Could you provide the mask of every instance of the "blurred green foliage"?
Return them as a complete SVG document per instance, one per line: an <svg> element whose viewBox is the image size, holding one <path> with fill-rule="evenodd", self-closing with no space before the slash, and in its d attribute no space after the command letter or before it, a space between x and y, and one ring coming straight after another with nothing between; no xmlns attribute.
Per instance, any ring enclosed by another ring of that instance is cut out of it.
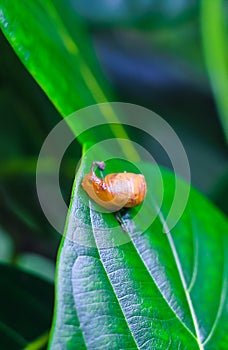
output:
<svg viewBox="0 0 228 350"><path fill-rule="evenodd" d="M41 338L40 344L39 348L34 346L32 349L43 349L47 341L51 320L53 305L53 285L44 280L8 265L4 265L0 264L1 284L1 296L0 300L1 316L0 336L2 349L20 349L24 348L33 341Z"/></svg>

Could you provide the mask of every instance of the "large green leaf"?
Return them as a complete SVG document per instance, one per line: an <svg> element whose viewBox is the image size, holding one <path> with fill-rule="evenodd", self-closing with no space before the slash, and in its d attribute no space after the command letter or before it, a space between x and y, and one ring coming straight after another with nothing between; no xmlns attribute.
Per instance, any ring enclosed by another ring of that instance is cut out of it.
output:
<svg viewBox="0 0 228 350"><path fill-rule="evenodd" d="M228 67L227 56L227 21L225 7L226 5L224 0L211 1L201 0L201 17L202 37L205 59L206 64L217 107L227 142L228 142L228 103L226 95L228 81L227 74Z"/></svg>
<svg viewBox="0 0 228 350"><path fill-rule="evenodd" d="M6 0L2 0L0 7L0 24L4 34L12 45L15 51L23 63L45 92L62 116L66 116L81 108L97 103L106 102L111 99L109 88L102 77L100 68L97 62L91 39L83 26L77 16L72 19L66 5L60 1L44 1L40 0L33 2L28 2L24 0L10 4ZM92 132L80 137L79 140L84 144L89 138L90 143L97 141L97 134ZM118 123L118 119L110 107L108 112L103 112L104 123L107 123L110 116ZM121 125L117 134L115 130L112 130L112 136L121 137L128 137L125 131ZM79 119L78 123L69 124L76 136L78 128L82 122ZM107 125L104 132L104 137L107 133L107 129L113 129Z"/></svg>
<svg viewBox="0 0 228 350"><path fill-rule="evenodd" d="M53 298L53 285L34 276L8 265L0 265L1 284L0 293L0 337L1 349L14 350L25 348L32 349L43 349L48 340L48 335L51 321Z"/></svg>
<svg viewBox="0 0 228 350"><path fill-rule="evenodd" d="M55 5L52 1L44 1L29 2L25 1L15 2L9 5L8 1L2 1L0 21L4 33L19 57L33 76L38 82L55 105L60 111L64 115L71 113L76 109L105 99L104 95L99 86L92 72L84 47L79 49L78 42L85 42L87 46L91 45L90 41L80 23L75 22L74 27L77 42L72 37L61 16L65 15Z"/></svg>
<svg viewBox="0 0 228 350"><path fill-rule="evenodd" d="M133 219L137 212L134 208L123 215L123 220L128 233L112 231L113 226L118 225L113 214L98 212L93 203L89 201L80 184L83 176L88 170L88 165L82 164L75 181L73 198L70 206L65 233L59 252L55 314L50 345L50 349L167 349L226 349L228 341L227 281L228 275L228 223L221 213L192 188L189 201L180 221L168 234L164 234L166 216L170 206L175 188L175 176L161 168L164 185L164 195L161 211L157 207L158 200L156 193L147 192L149 197L146 205L147 217L157 211L157 216L153 223L143 232L142 228L143 222ZM153 182L155 173L153 165L143 164L141 168L148 181ZM185 184L180 178L178 181L184 188Z"/></svg>

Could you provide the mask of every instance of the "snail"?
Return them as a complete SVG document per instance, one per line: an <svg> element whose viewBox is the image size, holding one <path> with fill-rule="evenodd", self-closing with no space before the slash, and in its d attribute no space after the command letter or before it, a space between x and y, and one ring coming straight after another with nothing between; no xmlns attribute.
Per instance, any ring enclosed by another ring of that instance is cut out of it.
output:
<svg viewBox="0 0 228 350"><path fill-rule="evenodd" d="M129 208L134 207L140 204L144 200L146 193L147 188L145 179L142 174L128 173L129 172L112 173L107 175L103 178L99 178L95 173L94 169L96 165L101 170L105 170L105 163L103 162L94 161L92 164L91 169L89 173L85 175L82 181L82 188L86 191L90 198L110 212L117 212L123 208ZM119 216L115 216L120 224L121 224Z"/></svg>

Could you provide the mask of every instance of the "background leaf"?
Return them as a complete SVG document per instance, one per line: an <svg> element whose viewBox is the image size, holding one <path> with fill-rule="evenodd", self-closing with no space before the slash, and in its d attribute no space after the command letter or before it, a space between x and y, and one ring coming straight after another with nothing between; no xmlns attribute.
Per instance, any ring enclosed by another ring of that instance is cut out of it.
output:
<svg viewBox="0 0 228 350"><path fill-rule="evenodd" d="M50 282L54 283L55 270L55 266L53 262L49 259L37 254L25 253L24 254L20 254L17 258L16 263L17 266L29 273L29 272L41 278Z"/></svg>
<svg viewBox="0 0 228 350"><path fill-rule="evenodd" d="M1 348L11 350L21 349L36 341L41 337L42 341L39 348L43 349L48 338L48 333L50 326L52 314L53 285L25 272L7 265L0 265L1 282L0 295L0 328Z"/></svg>
<svg viewBox="0 0 228 350"><path fill-rule="evenodd" d="M228 140L228 103L225 93L228 83L228 78L227 33L227 21L225 7L225 2L221 0L215 1L209 1L201 0L201 21L203 45L205 58L209 76L214 94L219 114L227 142Z"/></svg>
<svg viewBox="0 0 228 350"><path fill-rule="evenodd" d="M73 11L91 23L100 26L113 26L130 27L134 24L134 28L138 26L138 27L146 29L151 28L155 28L168 25L174 26L187 19L192 18L192 13L195 13L197 7L195 3L187 3L184 1L176 1L164 0L162 3L158 0L136 0L133 2L130 0L121 0L116 3L111 3L107 0L98 0L96 4L86 0L79 0L75 2L69 0L69 5Z"/></svg>
<svg viewBox="0 0 228 350"><path fill-rule="evenodd" d="M10 262L13 256L14 246L13 241L9 234L7 234L0 226L0 261L3 262Z"/></svg>
<svg viewBox="0 0 228 350"><path fill-rule="evenodd" d="M165 192L161 212L156 207L156 195L149 199L149 212L157 211L157 218L144 233L141 229L142 222L135 223L134 217L136 213L134 207L122 217L128 233L111 231L117 224L113 214L101 214L93 209L93 204L88 201L80 185L83 175L89 168L83 164L76 178L74 196L70 208L65 233L59 253L55 320L52 331L52 339L49 349L73 349L76 345L88 349L98 349L102 348L113 349L127 348L136 349L162 348L179 349L225 349L228 340L227 295L228 264L227 257L228 224L222 215L192 188L189 202L181 219L170 234L164 234L165 217L170 206L175 188L174 175L162 169ZM153 165L144 164L143 174L151 180L154 176ZM180 183L185 186L179 178Z"/></svg>

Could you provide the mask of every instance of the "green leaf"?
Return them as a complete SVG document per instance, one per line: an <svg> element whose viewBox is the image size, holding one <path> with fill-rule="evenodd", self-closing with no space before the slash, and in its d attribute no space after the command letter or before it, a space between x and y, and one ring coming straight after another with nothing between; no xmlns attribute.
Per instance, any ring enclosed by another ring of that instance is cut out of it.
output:
<svg viewBox="0 0 228 350"><path fill-rule="evenodd" d="M23 253L18 256L16 260L16 265L22 269L35 275L41 277L41 278L50 282L54 282L55 268L55 266L53 262L49 259L41 255L32 253Z"/></svg>
<svg viewBox="0 0 228 350"><path fill-rule="evenodd" d="M26 67L41 86L62 115L67 115L78 109L94 103L107 101L107 99L97 79L101 76L96 63L95 57L91 41L83 27L78 19L75 20L73 28L69 29L69 24L63 19L65 8L60 8L51 1L37 1L29 4L25 1L8 5L8 1L3 1L1 5L1 11L0 22L4 33L18 55ZM77 34L72 37L72 31ZM100 78L103 84L105 82Z"/></svg>
<svg viewBox="0 0 228 350"><path fill-rule="evenodd" d="M8 1L4 0L1 5L0 12L0 22L3 32L26 67L39 84L43 89L52 102L63 116L69 115L79 109L90 105L108 101L112 98L109 89L102 76L95 54L91 40L77 16L71 19L67 6L57 1L38 1L29 3L24 0L9 5ZM104 138L107 134L107 130L111 131L112 135L118 138L128 138L127 134L122 125L119 125L118 131L109 124L106 123L111 119L118 123L119 121L110 105L102 113L106 127L103 133ZM81 136L77 139L82 143L89 143L91 144L99 139L98 135L92 131ZM78 120L77 123L68 123L76 137L83 120ZM135 153L134 147L129 144L129 150L123 150L124 153Z"/></svg>
<svg viewBox="0 0 228 350"><path fill-rule="evenodd" d="M81 188L81 181L88 168L83 163L75 180L73 199L70 206L65 233L59 252L55 315L53 323L50 349L167 349L226 349L228 338L227 284L228 272L228 223L221 213L192 188L187 206L179 222L167 235L163 229L167 229L165 220L172 202L175 186L175 176L160 168L164 185L164 194L161 211L158 207L158 196L156 192L156 181L152 193L148 192L145 206L138 211L134 207L121 216L128 233L122 231L112 213L100 213ZM153 183L155 172L154 166L145 164L140 166L145 176ZM136 214L145 210L151 223L144 233L142 229L144 224L142 220L136 220ZM179 186L187 186L182 180L178 179ZM156 219L152 222L153 213L157 213ZM117 226L117 231L112 229Z"/></svg>
<svg viewBox="0 0 228 350"><path fill-rule="evenodd" d="M0 295L0 330L1 348L9 350L18 350L37 342L37 338L42 340L39 349L42 349L47 342L51 319L53 294L53 285L25 272L7 265L0 265L1 282ZM31 347L31 349L38 349L37 347Z"/></svg>
<svg viewBox="0 0 228 350"><path fill-rule="evenodd" d="M10 235L5 232L0 225L0 261L3 262L10 262L13 256L14 252L14 244L13 240L10 236Z"/></svg>
<svg viewBox="0 0 228 350"><path fill-rule="evenodd" d="M225 1L221 0L214 1L212 0L201 0L201 20L202 38L205 60L214 96L217 107L226 139L228 143L228 103L227 96L228 74L227 37L227 31L226 6Z"/></svg>
<svg viewBox="0 0 228 350"><path fill-rule="evenodd" d="M15 2L9 6L8 1L3 1L1 5L1 15L0 20L3 31L21 60L59 110L64 115L71 113L76 109L103 100L104 98L96 79L84 59L84 52L79 49L77 44L72 37L68 29L61 16L63 15L52 1L37 1L28 4L28 1ZM90 45L90 41L79 22L75 22L74 28L78 35L78 41L82 42L84 41Z"/></svg>

